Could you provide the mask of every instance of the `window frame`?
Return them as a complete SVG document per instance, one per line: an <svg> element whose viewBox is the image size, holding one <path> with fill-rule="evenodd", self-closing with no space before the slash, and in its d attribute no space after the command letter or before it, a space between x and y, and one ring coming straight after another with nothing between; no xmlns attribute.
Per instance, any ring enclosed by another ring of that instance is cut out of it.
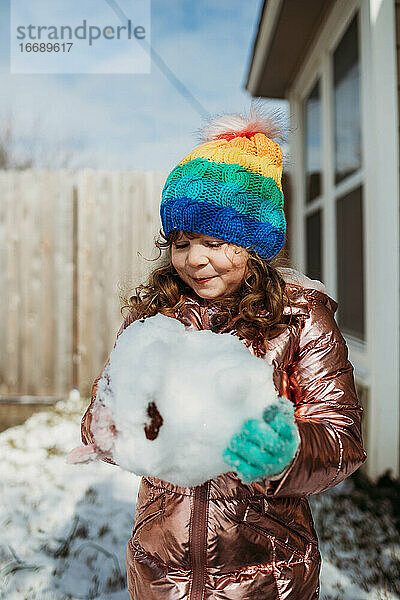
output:
<svg viewBox="0 0 400 600"><path fill-rule="evenodd" d="M308 58L295 81L289 97L291 104L296 107L294 112L297 116L296 130L297 143L296 158L300 157L293 174L295 182L294 188L298 190L296 205L298 220L301 224L292 245L297 257L297 266L304 271L306 267L306 216L321 208L322 212L322 264L323 280L331 296L336 299L338 291L336 245L337 238L336 223L336 204L338 199L361 185L363 192L363 210L365 210L366 177L364 163L363 77L365 58L361 42L363 38L363 3L359 0L350 0L341 11L332 11L323 30L311 48ZM362 165L359 169L338 183L335 182L334 98L333 79L333 55L344 34L358 12L358 21L361 99ZM319 78L320 82L322 125L321 133L323 158L322 163L322 176L321 195L307 203L305 196L305 143L304 110L305 102ZM365 339L361 340L342 331L346 341L356 359L361 384L368 386L369 373L368 332L366 317ZM367 304L366 273L364 273L364 286L365 318L367 313ZM364 257L365 255L366 238L364 234Z"/></svg>
<svg viewBox="0 0 400 600"><path fill-rule="evenodd" d="M290 244L293 266L305 272L306 260L305 215L314 205L305 201L304 138L303 104L317 78L321 76L322 114L322 194L319 200L322 207L322 226L323 280L331 297L337 300L336 225L336 198L362 184L363 214L365 340L361 341L342 332L349 349L349 358L355 369L356 383L368 391L368 460L365 468L373 479L389 468L395 478L400 475L400 289L399 148L399 102L397 93L396 16L393 0L335 0L319 32L312 41L287 94L290 105L290 146L291 150L290 171L293 193L291 209L292 221L300 225L292 228ZM333 52L357 11L359 28L361 137L362 169L335 185L333 113ZM379 211L381 199L385 199L385 210Z"/></svg>

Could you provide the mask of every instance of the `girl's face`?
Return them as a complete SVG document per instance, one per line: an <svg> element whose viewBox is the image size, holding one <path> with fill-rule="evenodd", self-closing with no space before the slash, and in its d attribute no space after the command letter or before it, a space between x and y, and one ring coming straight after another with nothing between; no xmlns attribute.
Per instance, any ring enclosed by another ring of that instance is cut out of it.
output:
<svg viewBox="0 0 400 600"><path fill-rule="evenodd" d="M214 299L229 295L239 288L245 275L247 261L249 254L245 249L204 234L197 234L192 238L182 232L172 244L171 251L172 263L182 280L193 289L198 296L208 299Z"/></svg>

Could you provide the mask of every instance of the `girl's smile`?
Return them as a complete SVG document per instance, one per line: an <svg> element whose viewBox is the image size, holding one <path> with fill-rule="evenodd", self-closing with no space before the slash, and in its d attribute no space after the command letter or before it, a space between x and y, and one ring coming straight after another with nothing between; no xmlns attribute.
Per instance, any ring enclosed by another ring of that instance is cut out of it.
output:
<svg viewBox="0 0 400 600"><path fill-rule="evenodd" d="M196 282L200 284L204 284L211 280L214 277L206 277L204 278L193 278Z"/></svg>
<svg viewBox="0 0 400 600"><path fill-rule="evenodd" d="M239 288L245 276L248 253L244 248L235 246L216 238L202 234L190 234L190 237L182 232L172 245L171 250L172 263L182 280L187 284L202 298L214 299L229 295Z"/></svg>

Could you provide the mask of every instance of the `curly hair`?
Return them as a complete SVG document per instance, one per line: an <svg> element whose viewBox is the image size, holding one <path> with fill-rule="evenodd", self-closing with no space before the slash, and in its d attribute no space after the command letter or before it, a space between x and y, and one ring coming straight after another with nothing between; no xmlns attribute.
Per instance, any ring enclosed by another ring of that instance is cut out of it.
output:
<svg viewBox="0 0 400 600"><path fill-rule="evenodd" d="M265 342L277 336L290 325L291 319L284 312L284 307L295 305L285 289L285 282L277 269L281 266L288 266L288 258L281 253L273 259L269 261L259 256L251 249L248 253L246 274L239 288L233 294L212 300L219 310L212 317L212 328L226 326L236 316L235 328L239 337L245 338L265 352ZM165 253L161 262L150 274L146 283L135 287L134 294L120 293L121 313L126 309L134 312L137 318L145 318L159 313L172 317L183 307L187 296L193 296L193 291L179 276L172 263L171 249L173 244L183 233L189 238L195 238L200 234L173 230L167 238L160 229L160 238L154 242L159 251L159 256L155 260L159 260L163 252Z"/></svg>

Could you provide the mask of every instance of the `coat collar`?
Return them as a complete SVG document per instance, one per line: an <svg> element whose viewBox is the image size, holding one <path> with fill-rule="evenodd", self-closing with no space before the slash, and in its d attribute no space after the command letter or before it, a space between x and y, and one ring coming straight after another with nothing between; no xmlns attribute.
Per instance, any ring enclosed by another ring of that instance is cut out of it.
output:
<svg viewBox="0 0 400 600"><path fill-rule="evenodd" d="M307 305L311 302L319 301L323 304L334 314L338 307L338 302L330 295L325 285L320 281L315 279L311 279L303 273L295 269L290 268L278 267L277 270L286 282L286 288L291 298L298 303L303 303ZM290 310L287 306L287 314L290 314ZM295 314L294 309L292 314Z"/></svg>
<svg viewBox="0 0 400 600"><path fill-rule="evenodd" d="M296 305L288 306L284 306L284 314L293 316L308 315L310 303L319 302L323 304L334 314L337 310L338 304L328 293L326 286L318 280L314 280L309 278L303 273L294 269L279 267L278 271L286 282L286 290L290 298ZM188 319L190 323L199 329L210 329L210 311L219 310L214 301L199 297L193 290L187 294L184 308L179 311L176 317L184 320ZM218 330L220 333L232 330L239 317L237 314L223 329ZM259 314L264 314L262 310Z"/></svg>

